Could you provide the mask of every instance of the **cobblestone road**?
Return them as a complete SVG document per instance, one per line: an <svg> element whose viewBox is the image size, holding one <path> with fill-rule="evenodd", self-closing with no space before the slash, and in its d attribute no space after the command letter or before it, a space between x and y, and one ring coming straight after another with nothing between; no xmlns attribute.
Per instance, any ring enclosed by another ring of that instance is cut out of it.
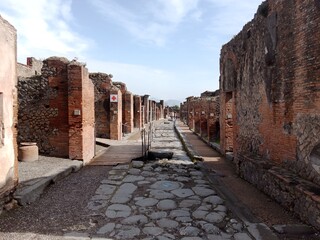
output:
<svg viewBox="0 0 320 240"><path fill-rule="evenodd" d="M212 239L216 240L223 239L252 239L247 232L243 224L234 218L225 205L223 199L217 195L199 170L198 166L192 163L183 151L182 146L174 131L172 122L161 122L156 125L152 146L152 151L163 150L171 151L175 154L171 160L163 159L150 162L134 161L130 164L113 167L107 179L103 180L89 203L87 207L94 214L105 216L105 225L101 226L92 237L103 237L107 239L152 239L165 240L176 239L189 240ZM71 236L75 233L67 233Z"/></svg>
<svg viewBox="0 0 320 240"><path fill-rule="evenodd" d="M222 239L241 240L254 239L247 229L247 225L237 219L227 207L224 200L217 194L201 171L198 165L192 163L183 150L182 145L174 131L173 122L165 121L158 121L155 126L155 131L152 146L152 151L173 151L173 158L145 162L141 161L134 161L129 164L124 164L113 167L87 167L55 185L37 202L29 206L15 210L0 219L0 239L47 240L65 239L84 240L150 239L163 240L201 240Z"/></svg>

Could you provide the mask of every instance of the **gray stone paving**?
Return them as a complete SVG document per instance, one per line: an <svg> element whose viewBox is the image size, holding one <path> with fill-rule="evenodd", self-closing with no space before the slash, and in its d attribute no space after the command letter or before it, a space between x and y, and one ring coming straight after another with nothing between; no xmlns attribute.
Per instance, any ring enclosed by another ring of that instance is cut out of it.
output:
<svg viewBox="0 0 320 240"><path fill-rule="evenodd" d="M248 233L244 224L234 218L225 205L224 200L214 191L197 166L191 162L184 151L180 142L174 132L172 123L166 124L160 122L157 126L152 145L155 152L157 149L173 151L173 160L161 159L150 162L134 161L130 164L117 166L110 171L108 179L103 180L86 207L95 214L104 216L105 224L98 227L94 234L89 235L91 239L99 238L106 239L153 239L164 240L181 239L185 240L236 239L253 239Z"/></svg>

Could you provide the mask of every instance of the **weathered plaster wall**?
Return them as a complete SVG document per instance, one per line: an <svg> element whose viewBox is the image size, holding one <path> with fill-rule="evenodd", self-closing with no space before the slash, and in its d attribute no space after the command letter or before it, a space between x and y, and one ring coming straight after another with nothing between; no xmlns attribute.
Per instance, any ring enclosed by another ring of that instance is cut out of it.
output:
<svg viewBox="0 0 320 240"><path fill-rule="evenodd" d="M17 82L16 69L16 44L17 38L15 29L13 26L0 16L0 54L2 57L0 67L0 212L3 210L1 205L9 201L8 197L8 193L14 188L17 183L18 178L17 173L17 150L16 139L17 107L17 93L16 86Z"/></svg>

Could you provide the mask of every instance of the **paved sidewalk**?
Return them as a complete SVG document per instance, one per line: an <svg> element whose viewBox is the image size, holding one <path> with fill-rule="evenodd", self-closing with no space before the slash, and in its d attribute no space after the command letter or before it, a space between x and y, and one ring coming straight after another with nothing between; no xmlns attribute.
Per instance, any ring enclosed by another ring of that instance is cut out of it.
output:
<svg viewBox="0 0 320 240"><path fill-rule="evenodd" d="M30 162L19 162L18 171L19 169L19 184L14 195L15 200L17 200L18 204L25 206L33 202L38 199L48 186L64 178L73 172L79 171L83 166L83 161L72 160L65 158L42 156L40 155L38 161ZM141 144L139 140L140 133L138 128L131 133L126 135L121 141L117 141L100 138L96 138L97 143L96 148L96 156L92 159L95 163L91 165L115 165L122 162L130 162L132 158L131 156L136 157L141 156ZM111 153L114 152L113 159L105 157ZM108 164L104 164L107 160ZM107 154L106 151L110 151Z"/></svg>

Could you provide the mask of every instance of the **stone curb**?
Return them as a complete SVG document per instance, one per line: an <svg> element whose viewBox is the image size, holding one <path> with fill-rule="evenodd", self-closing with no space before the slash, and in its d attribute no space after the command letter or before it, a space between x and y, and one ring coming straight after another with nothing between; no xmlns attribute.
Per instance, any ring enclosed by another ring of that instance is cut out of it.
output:
<svg viewBox="0 0 320 240"><path fill-rule="evenodd" d="M28 185L22 186L18 187L13 196L16 201L17 201L19 205L25 206L37 200L48 186L60 180L61 180L73 172L76 172L80 170L83 166L83 162L81 161L74 161L72 166L70 166L56 170L58 171L52 174L52 175L37 179L33 181Z"/></svg>
<svg viewBox="0 0 320 240"><path fill-rule="evenodd" d="M189 158L193 161L199 161L203 160L201 156L195 151L192 148L192 146L185 137L180 131L179 127L176 125L174 125L175 132L177 133L178 137L180 140L183 146L183 147L187 154Z"/></svg>

